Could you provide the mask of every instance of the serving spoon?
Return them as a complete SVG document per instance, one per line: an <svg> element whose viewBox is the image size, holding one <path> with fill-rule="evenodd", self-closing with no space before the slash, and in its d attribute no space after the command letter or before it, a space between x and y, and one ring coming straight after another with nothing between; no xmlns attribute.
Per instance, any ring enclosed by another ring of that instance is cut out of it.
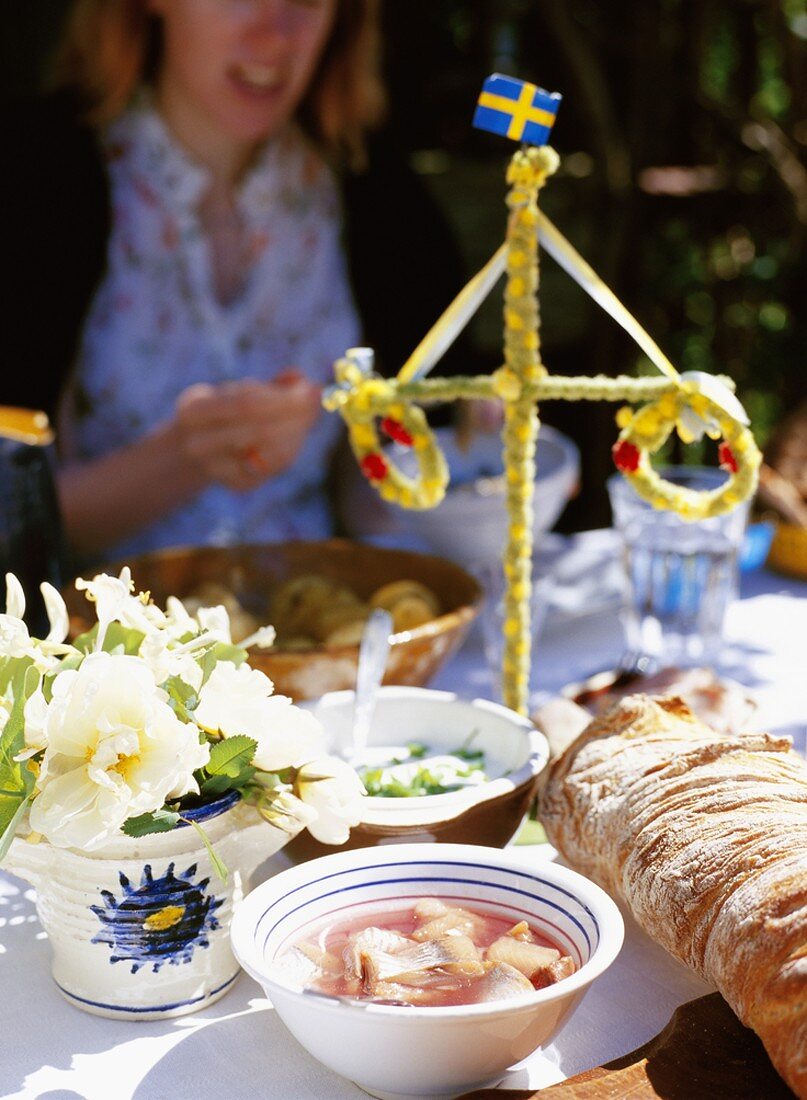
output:
<svg viewBox="0 0 807 1100"><path fill-rule="evenodd" d="M376 608L371 613L366 623L361 640L358 662L351 743L346 754L349 759L355 761L366 748L368 734L371 724L379 689L387 663L392 627L392 618L389 612L381 608Z"/></svg>

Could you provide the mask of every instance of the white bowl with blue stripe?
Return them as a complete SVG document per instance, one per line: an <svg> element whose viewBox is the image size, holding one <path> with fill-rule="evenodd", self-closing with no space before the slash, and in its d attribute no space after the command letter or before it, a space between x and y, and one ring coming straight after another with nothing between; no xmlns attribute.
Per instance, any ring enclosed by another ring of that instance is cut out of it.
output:
<svg viewBox="0 0 807 1100"><path fill-rule="evenodd" d="M599 887L567 868L538 860L521 850L447 844L408 844L340 852L282 872L252 891L237 911L230 929L234 953L245 970L261 984L282 1021L299 1043L323 1064L382 1100L451 1097L498 1082L508 1068L548 1042L567 1019L591 984L616 958L623 940L623 922L617 906ZM331 998L305 990L273 964L301 936L308 925L330 915L341 922L360 906L433 895L516 921L524 919L576 961L576 973L552 986L497 1002L446 1007L409 1007Z"/></svg>

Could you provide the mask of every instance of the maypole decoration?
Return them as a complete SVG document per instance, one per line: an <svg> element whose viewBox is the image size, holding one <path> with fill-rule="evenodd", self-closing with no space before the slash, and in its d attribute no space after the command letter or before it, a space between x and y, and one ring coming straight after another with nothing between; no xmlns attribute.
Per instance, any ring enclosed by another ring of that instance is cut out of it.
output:
<svg viewBox="0 0 807 1100"><path fill-rule="evenodd" d="M546 143L562 97L533 85L496 74L485 80L473 124L521 142L507 169L509 215L505 243L461 292L392 380L375 374L372 349L352 348L335 365L336 384L325 393L325 407L342 415L361 470L385 500L413 509L433 508L443 499L450 471L420 405L463 398L495 398L504 405L503 445L509 522L503 565L506 582L502 689L505 705L526 714L530 663L530 613L533 499L539 400L607 400L641 405L635 412L627 405L616 414L621 432L613 448L614 465L655 508L673 510L689 521L726 513L754 492L760 458L744 409L734 394L731 380L697 372L679 373L642 327L538 207L538 194L560 160ZM538 243L630 334L660 372L660 377L564 377L549 375L540 357ZM489 377L426 378L505 271L504 320L504 364ZM675 429L686 444L705 435L721 440L718 460L729 476L720 488L706 493L685 489L661 479L650 460ZM404 476L383 446L382 436L414 451L418 471L415 479Z"/></svg>

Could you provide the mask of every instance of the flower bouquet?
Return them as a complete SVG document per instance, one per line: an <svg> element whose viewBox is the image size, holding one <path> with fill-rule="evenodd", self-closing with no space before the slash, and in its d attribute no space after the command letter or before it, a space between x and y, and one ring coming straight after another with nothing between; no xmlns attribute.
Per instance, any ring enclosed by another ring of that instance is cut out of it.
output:
<svg viewBox="0 0 807 1100"><path fill-rule="evenodd" d="M226 936L231 908L241 895L243 877L305 826L323 843L342 844L361 815L362 782L344 761L325 756L323 731L314 717L274 692L271 680L245 664L247 645L272 645L274 631L268 626L234 647L224 607L200 608L194 616L174 597L160 610L145 593L135 594L129 569L115 577L102 575L75 583L96 606L97 624L69 644L66 604L52 585L41 586L51 628L44 639L31 638L23 619L26 599L15 576L7 575L6 613L0 616L0 861L38 886L38 911L54 947L53 975L61 991L75 1004L100 1014L146 1018L192 1011L222 994L238 972Z"/></svg>

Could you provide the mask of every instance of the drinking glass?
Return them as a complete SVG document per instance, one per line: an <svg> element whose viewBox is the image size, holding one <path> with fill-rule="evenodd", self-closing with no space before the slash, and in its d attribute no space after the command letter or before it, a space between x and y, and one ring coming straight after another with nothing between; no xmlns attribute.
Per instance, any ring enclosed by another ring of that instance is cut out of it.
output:
<svg viewBox="0 0 807 1100"><path fill-rule="evenodd" d="M480 562L471 568L482 585L485 596L480 615L485 657L494 700L502 702L502 669L504 649L504 607L505 585L502 562ZM543 559L533 558L530 610L531 644L534 659L536 642L546 620L552 583L551 575L546 571L546 564Z"/></svg>
<svg viewBox="0 0 807 1100"><path fill-rule="evenodd" d="M738 590L738 555L748 518L749 502L745 501L729 513L697 521L685 521L673 512L657 510L637 495L628 481L618 474L607 481L615 525L622 538L626 596L623 612L628 645L635 653L651 657L661 665L690 665L713 661L719 653L726 609ZM699 467L670 467L660 472L668 481L694 490L715 490L729 476L719 469Z"/></svg>

